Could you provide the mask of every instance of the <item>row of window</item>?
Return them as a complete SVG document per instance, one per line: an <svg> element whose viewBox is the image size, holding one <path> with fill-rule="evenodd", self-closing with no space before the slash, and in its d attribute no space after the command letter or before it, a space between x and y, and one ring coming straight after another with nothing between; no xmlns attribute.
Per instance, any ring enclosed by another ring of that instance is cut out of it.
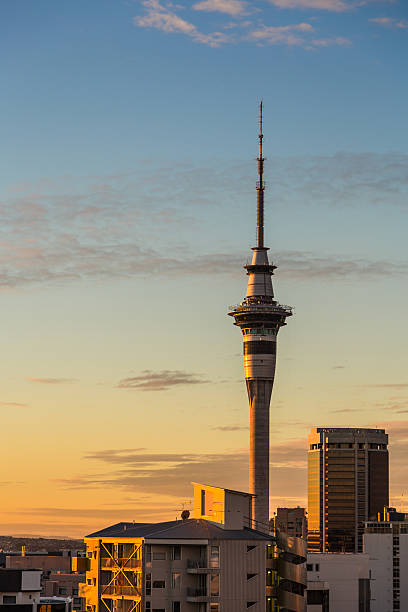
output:
<svg viewBox="0 0 408 612"><path fill-rule="evenodd" d="M146 545L146 561L149 562L153 560L166 560L167 556L166 551L157 551L152 553L150 545ZM181 560L181 545L174 545L171 549L171 560Z"/></svg>
<svg viewBox="0 0 408 612"><path fill-rule="evenodd" d="M151 595L153 589L166 589L166 580L152 580L151 573L147 573L145 581L146 589L146 595ZM219 596L219 574L210 574L210 594L213 596ZM172 589L176 590L180 590L181 586L181 573L175 571L172 575Z"/></svg>
<svg viewBox="0 0 408 612"><path fill-rule="evenodd" d="M378 450L387 450L387 444L367 443L326 443L326 448L331 449L354 449L352 448L364 449L366 448ZM322 443L317 443L309 445L310 450L322 449Z"/></svg>
<svg viewBox="0 0 408 612"><path fill-rule="evenodd" d="M264 328L244 328L246 329L242 329L243 336L244 335L276 335L276 329Z"/></svg>

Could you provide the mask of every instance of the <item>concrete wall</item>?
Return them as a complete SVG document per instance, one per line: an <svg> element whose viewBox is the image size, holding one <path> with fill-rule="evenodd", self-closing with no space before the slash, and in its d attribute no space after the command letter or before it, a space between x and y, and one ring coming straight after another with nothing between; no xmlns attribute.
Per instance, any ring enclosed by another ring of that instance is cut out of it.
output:
<svg viewBox="0 0 408 612"><path fill-rule="evenodd" d="M11 556L6 556L6 568L19 569L38 569L54 571L71 572L71 557L67 556L36 555L25 556L9 555Z"/></svg>
<svg viewBox="0 0 408 612"><path fill-rule="evenodd" d="M369 555L364 553L337 553L309 553L307 557L307 564L313 565L313 570L308 572L308 579L324 581L328 583L330 592L329 599L329 606L330 612L358 612L359 594L359 579L368 579L370 575L369 569L370 565ZM316 565L318 565L318 569L316 572Z"/></svg>
<svg viewBox="0 0 408 612"><path fill-rule="evenodd" d="M370 556L370 565L372 581L371 584L371 612L392 612L393 606L392 588L393 582L393 555L392 544L393 538L392 534L379 534L372 533L363 535L364 551ZM401 608L401 612L405 609Z"/></svg>
<svg viewBox="0 0 408 612"><path fill-rule="evenodd" d="M41 572L31 571L22 571L21 590L24 591L36 591L41 592Z"/></svg>

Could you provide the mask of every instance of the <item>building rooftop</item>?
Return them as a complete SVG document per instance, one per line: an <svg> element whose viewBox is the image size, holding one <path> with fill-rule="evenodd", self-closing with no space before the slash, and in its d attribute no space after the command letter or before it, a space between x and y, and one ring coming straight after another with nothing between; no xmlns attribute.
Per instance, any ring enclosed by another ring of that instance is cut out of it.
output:
<svg viewBox="0 0 408 612"><path fill-rule="evenodd" d="M196 539L217 539L264 540L269 540L273 537L253 529L246 528L239 530L230 530L224 529L209 521L202 519L188 519L175 521L159 523L133 523L121 522L88 535L88 538L96 537L117 538L131 538L168 539L183 539L187 540Z"/></svg>

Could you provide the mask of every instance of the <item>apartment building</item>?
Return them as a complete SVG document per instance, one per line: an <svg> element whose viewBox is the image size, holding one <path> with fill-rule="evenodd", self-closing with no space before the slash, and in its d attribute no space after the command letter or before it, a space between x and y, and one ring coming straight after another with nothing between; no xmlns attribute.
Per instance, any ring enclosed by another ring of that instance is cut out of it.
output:
<svg viewBox="0 0 408 612"><path fill-rule="evenodd" d="M86 610L92 612L237 612L247 610L254 612L273 612L278 611L305 612L304 590L306 583L304 541L282 535L278 540L271 534L261 532L251 528L252 496L248 494L194 483L194 518L153 524L119 523L91 534L84 539L87 547L86 558L77 558L77 568L86 570L86 583L80 589L80 594L86 598Z"/></svg>

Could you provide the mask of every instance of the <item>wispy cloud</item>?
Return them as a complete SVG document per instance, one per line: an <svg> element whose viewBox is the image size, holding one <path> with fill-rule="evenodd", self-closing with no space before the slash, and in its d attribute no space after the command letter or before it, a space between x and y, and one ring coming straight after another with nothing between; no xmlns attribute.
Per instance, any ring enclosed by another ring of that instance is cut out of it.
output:
<svg viewBox="0 0 408 612"><path fill-rule="evenodd" d="M240 0L204 0L192 5L192 8L197 11L219 12L227 14L233 16L243 15L247 13L247 2Z"/></svg>
<svg viewBox="0 0 408 612"><path fill-rule="evenodd" d="M28 404L24 403L9 401L2 401L1 400L0 405L5 406L20 408L27 408L28 406Z"/></svg>
<svg viewBox="0 0 408 612"><path fill-rule="evenodd" d="M371 18L369 21L383 27L394 29L408 29L408 21L403 19L402 20L394 18L388 17L379 17L377 18Z"/></svg>
<svg viewBox="0 0 408 612"><path fill-rule="evenodd" d="M204 44L213 47L217 47L229 40L228 36L221 32L214 32L206 34L198 30L196 26L178 15L169 8L165 7L157 0L145 0L142 3L146 10L145 15L135 17L134 20L135 25L145 28L151 28L160 30L166 33L177 33L186 35L196 42Z"/></svg>
<svg viewBox="0 0 408 612"><path fill-rule="evenodd" d="M309 35L316 30L309 23L277 24L269 25L260 19L255 27L252 22L239 19L234 23L223 23L219 26L221 31L203 32L192 22L180 16L173 5L162 5L159 0L142 0L144 12L133 19L135 26L159 30L165 33L182 34L199 43L212 47L217 47L229 43L253 42L257 44L282 45L302 47L308 50L328 47L333 45L350 46L352 41L341 36L326 37ZM261 13L260 8L243 0L202 0L190 6L193 11L217 12L236 19L251 13ZM283 8L316 8L335 11L343 11L350 7L340 0L287 0L271 0L273 4ZM238 27L242 31L229 34L225 34L225 30L231 30ZM183 7L175 7L181 10Z"/></svg>
<svg viewBox="0 0 408 612"><path fill-rule="evenodd" d="M368 388L382 388L401 389L408 388L408 383L402 382L398 382L400 383L380 383L362 385L365 387Z"/></svg>
<svg viewBox="0 0 408 612"><path fill-rule="evenodd" d="M192 373L178 370L166 370L155 372L146 369L141 375L134 377L123 378L117 385L118 388L127 389L133 389L145 391L164 391L176 386L181 386L201 384L209 382Z"/></svg>
<svg viewBox="0 0 408 612"><path fill-rule="evenodd" d="M263 23L251 30L248 35L248 39L255 41L259 44L264 44L275 45L282 44L290 46L300 46L308 50L327 47L335 45L340 46L351 46L351 40L340 36L328 38L318 38L310 35L315 33L315 29L310 23L302 22L301 23L282 26L268 26Z"/></svg>
<svg viewBox="0 0 408 612"><path fill-rule="evenodd" d="M360 412L364 410L363 408L345 408L341 409L336 409L329 412L332 414L353 413Z"/></svg>
<svg viewBox="0 0 408 612"><path fill-rule="evenodd" d="M339 46L343 46L348 47L352 45L352 41L347 38L338 36L336 37L330 38L312 39L311 43L312 47L320 47Z"/></svg>
<svg viewBox="0 0 408 612"><path fill-rule="evenodd" d="M269 0L270 3L280 8L287 9L314 9L337 12L343 12L351 9L350 4L340 0Z"/></svg>
<svg viewBox="0 0 408 612"><path fill-rule="evenodd" d="M210 429L215 431L230 432L240 431L244 431L249 429L249 427L244 425L227 425L223 426L222 425L218 426L211 426Z"/></svg>
<svg viewBox="0 0 408 612"><path fill-rule="evenodd" d="M107 279L145 277L151 275L168 277L239 274L246 253L234 246L223 252L206 252L196 246L197 231L207 231L208 207L213 206L213 217L220 226L224 221L221 210L213 205L221 199L228 205L233 201L238 210L243 209L252 193L252 163L237 161L225 166L209 161L197 167L187 163L167 166L163 164L153 170L149 164L141 165L126 173L97 177L76 177L32 184L12 186L9 192L2 194L0 209L2 220L0 231L0 288L7 291L42 286L59 285L87 280L103 281ZM283 208L295 207L316 208L398 207L402 210L407 209L408 175L408 155L398 153L380 154L369 153L359 154L340 153L330 156L314 156L287 158L271 157L268 164L268 197ZM365 259L350 253L346 255L295 251L283 251L274 255L281 277L300 279L374 279L378 276L403 276L408 272L408 261L376 260ZM168 231L188 227L191 241L180 244L178 231Z"/></svg>
<svg viewBox="0 0 408 612"><path fill-rule="evenodd" d="M78 379L66 378L53 378L45 377L47 378L35 377L27 377L26 380L30 382L44 384L49 385L72 384L79 381L76 380Z"/></svg>
<svg viewBox="0 0 408 612"><path fill-rule="evenodd" d="M132 492L167 495L179 498L191 495L191 481L202 482L243 490L247 490L248 456L247 448L223 453L178 453L170 452L156 453L145 451L124 451L119 449L93 452L86 455L85 459L114 467L114 470L106 473L80 475L69 479L61 479L57 480L61 487L69 489L96 488L117 488ZM306 479L306 443L304 439L295 439L272 445L270 450L272 487L271 494L275 495L277 490L282 497L293 494L294 485L300 496L304 496Z"/></svg>
<svg viewBox="0 0 408 612"><path fill-rule="evenodd" d="M248 34L248 38L253 40L270 44L285 44L290 46L297 45L305 45L305 40L303 36L299 36L299 33L309 33L314 31L313 26L308 23L299 23L282 26L268 26L264 24L253 30Z"/></svg>

